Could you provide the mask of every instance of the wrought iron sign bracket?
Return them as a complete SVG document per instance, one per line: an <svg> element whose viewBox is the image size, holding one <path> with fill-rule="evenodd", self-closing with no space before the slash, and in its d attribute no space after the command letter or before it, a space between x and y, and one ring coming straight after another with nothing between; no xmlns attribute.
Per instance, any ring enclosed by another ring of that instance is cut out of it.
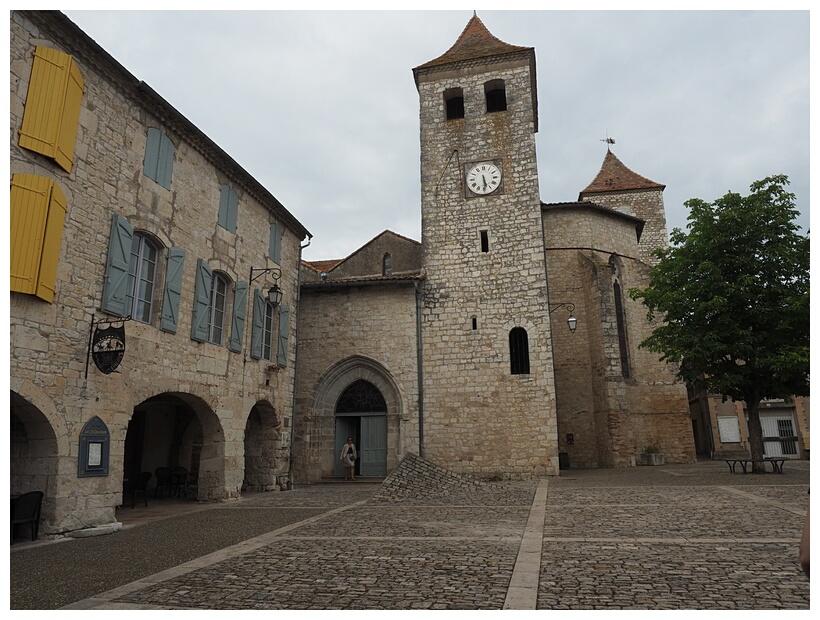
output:
<svg viewBox="0 0 820 620"><path fill-rule="evenodd" d="M96 316L92 314L91 324L88 342L85 372L85 381L88 377L89 361L93 357L96 366L105 374L109 374L116 369L121 361L125 351L124 323L133 319L130 315L119 319L96 321ZM99 329L99 325L107 325L103 331ZM114 327L115 324L122 324L118 327ZM95 324L98 329L95 333Z"/></svg>

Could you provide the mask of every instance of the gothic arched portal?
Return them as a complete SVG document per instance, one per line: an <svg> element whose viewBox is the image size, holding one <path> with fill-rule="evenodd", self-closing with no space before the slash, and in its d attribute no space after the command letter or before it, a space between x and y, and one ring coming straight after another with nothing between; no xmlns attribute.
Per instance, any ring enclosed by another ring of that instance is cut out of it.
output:
<svg viewBox="0 0 820 620"><path fill-rule="evenodd" d="M386 476L387 435L387 405L381 392L369 381L358 379L347 386L338 399L335 408L335 453L339 456L348 436L352 437L357 450L357 458L355 466L355 474L362 476ZM336 460L334 467L334 475L344 475L342 460Z"/></svg>

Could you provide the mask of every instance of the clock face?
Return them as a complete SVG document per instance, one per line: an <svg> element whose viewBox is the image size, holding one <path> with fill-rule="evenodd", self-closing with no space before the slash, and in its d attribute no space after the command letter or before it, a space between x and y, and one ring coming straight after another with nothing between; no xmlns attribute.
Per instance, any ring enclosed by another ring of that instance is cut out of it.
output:
<svg viewBox="0 0 820 620"><path fill-rule="evenodd" d="M478 195L486 195L491 193L499 187L501 182L501 171L499 167L491 162L483 162L475 165L470 168L467 173L466 178L467 185L471 192Z"/></svg>

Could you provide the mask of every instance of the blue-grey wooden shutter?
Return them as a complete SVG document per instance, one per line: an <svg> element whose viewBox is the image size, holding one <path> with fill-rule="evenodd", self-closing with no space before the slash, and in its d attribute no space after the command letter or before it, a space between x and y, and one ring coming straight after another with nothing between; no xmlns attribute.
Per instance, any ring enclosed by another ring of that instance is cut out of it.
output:
<svg viewBox="0 0 820 620"><path fill-rule="evenodd" d="M148 129L144 165L144 174L167 189L171 187L172 168L175 149L172 141L161 130L152 127Z"/></svg>
<svg viewBox="0 0 820 620"><path fill-rule="evenodd" d="M220 201L218 219L218 224L222 227L231 232L236 232L236 225L238 206L238 196L235 191L228 185L222 185L220 193Z"/></svg>
<svg viewBox="0 0 820 620"><path fill-rule="evenodd" d="M133 236L133 229L127 220L116 213L113 217L109 245L101 309L106 312L120 316L125 316L129 266Z"/></svg>
<svg viewBox="0 0 820 620"><path fill-rule="evenodd" d="M244 326L246 314L246 304L248 289L248 283L240 280L236 285L234 297L234 301L231 337L229 346L231 351L236 352L241 352L244 330Z"/></svg>
<svg viewBox="0 0 820 620"><path fill-rule="evenodd" d="M288 337L289 335L289 306L281 306L279 310L279 322L278 345L277 363L281 366L287 366Z"/></svg>
<svg viewBox="0 0 820 620"><path fill-rule="evenodd" d="M144 163L144 174L156 182L158 178L157 171L158 167L161 133L158 129L151 127L148 130L145 154Z"/></svg>
<svg viewBox="0 0 820 620"><path fill-rule="evenodd" d="M167 135L161 133L159 149L157 171L157 182L167 189L171 189L172 168L175 149L173 143Z"/></svg>
<svg viewBox="0 0 820 620"><path fill-rule="evenodd" d="M167 332L176 333L177 329L182 285L182 280L185 252L182 248L171 247L168 252L163 300L160 323L160 329Z"/></svg>
<svg viewBox="0 0 820 620"><path fill-rule="evenodd" d="M262 344L264 332L264 326L266 306L266 300L259 289L254 289L253 300L253 317L250 356L255 359L262 359Z"/></svg>
<svg viewBox="0 0 820 620"><path fill-rule="evenodd" d="M208 341L209 333L210 303L210 297L212 285L212 271L203 259L198 259L197 263L192 324L191 338L197 341L204 342Z"/></svg>
<svg viewBox="0 0 820 620"><path fill-rule="evenodd" d="M281 250L282 236L283 232L281 226L273 222L270 226L269 247L269 255L272 261L279 264L281 259Z"/></svg>

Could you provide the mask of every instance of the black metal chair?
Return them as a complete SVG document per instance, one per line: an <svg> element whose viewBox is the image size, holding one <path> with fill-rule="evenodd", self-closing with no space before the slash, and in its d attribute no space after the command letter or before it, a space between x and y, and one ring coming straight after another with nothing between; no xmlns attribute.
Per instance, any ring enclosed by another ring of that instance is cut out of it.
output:
<svg viewBox="0 0 820 620"><path fill-rule="evenodd" d="M165 489L167 489L169 497L171 496L173 481L172 471L170 467L160 467L155 470L155 474L157 479L157 485L155 491L155 499L158 494L160 499L163 499Z"/></svg>
<svg viewBox="0 0 820 620"><path fill-rule="evenodd" d="M15 499L12 505L11 512L11 543L14 543L14 537L15 525L26 524L30 524L31 538L32 541L37 540L39 529L40 510L44 493L40 491L33 491L24 494Z"/></svg>
<svg viewBox="0 0 820 620"><path fill-rule="evenodd" d="M187 498L187 492L189 472L186 468L179 466L172 469L172 485L173 483L171 494L175 497L183 497Z"/></svg>
<svg viewBox="0 0 820 620"><path fill-rule="evenodd" d="M152 476L151 472L141 472L138 476L136 480L124 484L123 493L123 501L127 495L131 495L131 508L134 508L137 495L142 492L145 507L147 507L147 486Z"/></svg>

